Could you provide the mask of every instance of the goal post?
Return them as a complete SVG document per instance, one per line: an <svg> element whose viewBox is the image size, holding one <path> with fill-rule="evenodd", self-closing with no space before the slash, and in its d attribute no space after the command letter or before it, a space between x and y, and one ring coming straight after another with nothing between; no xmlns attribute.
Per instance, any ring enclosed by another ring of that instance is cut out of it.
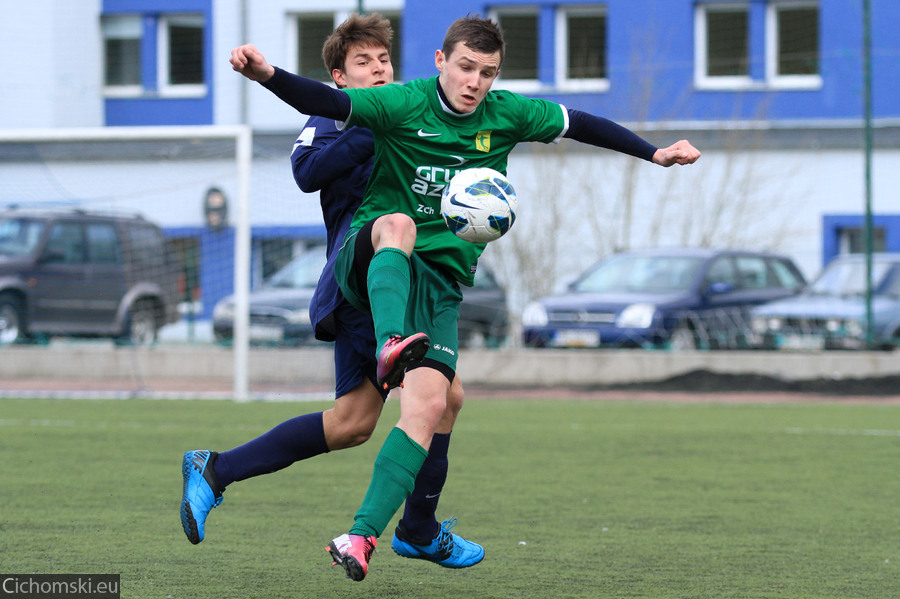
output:
<svg viewBox="0 0 900 599"><path fill-rule="evenodd" d="M235 308L233 344L233 394L236 401L249 400L248 360L249 356L249 292L251 281L251 218L250 203L253 154L253 135L250 126L177 126L23 129L0 129L0 208L60 208L139 213L165 229L183 231L190 235L215 235L206 232L211 223L205 222L201 198L211 190L221 188L231 204L233 240L220 245L234 254L220 257L223 264L234 265L229 286L224 270L206 275L213 298L203 298L205 314L210 315L212 299L233 287Z"/></svg>

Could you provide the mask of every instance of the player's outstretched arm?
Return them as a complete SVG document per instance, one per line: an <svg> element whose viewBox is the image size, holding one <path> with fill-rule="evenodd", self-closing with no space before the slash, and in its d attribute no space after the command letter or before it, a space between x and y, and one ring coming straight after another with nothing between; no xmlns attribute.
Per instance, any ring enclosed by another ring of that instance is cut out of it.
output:
<svg viewBox="0 0 900 599"><path fill-rule="evenodd" d="M683 165L692 164L698 160L701 154L688 140L681 140L666 148L661 148L657 149L653 156L652 161L656 164L666 167L676 164Z"/></svg>
<svg viewBox="0 0 900 599"><path fill-rule="evenodd" d="M301 113L329 118L340 121L346 121L351 111L351 102L348 95L342 90L333 88L321 82L289 73L268 63L262 53L251 44L246 44L233 49L229 60L233 69L249 79L260 83L278 97Z"/></svg>
<svg viewBox="0 0 900 599"><path fill-rule="evenodd" d="M266 81L274 75L274 67L269 64L262 53L253 44L245 44L232 50L230 60L233 70L243 75L249 79L261 83Z"/></svg>

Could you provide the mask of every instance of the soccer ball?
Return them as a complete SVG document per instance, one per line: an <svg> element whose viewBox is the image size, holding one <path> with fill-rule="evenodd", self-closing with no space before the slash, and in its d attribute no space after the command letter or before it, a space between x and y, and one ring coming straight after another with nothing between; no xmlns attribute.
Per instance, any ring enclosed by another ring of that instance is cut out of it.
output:
<svg viewBox="0 0 900 599"><path fill-rule="evenodd" d="M516 218L517 196L513 187L504 175L493 169L481 167L462 170L453 177L443 192L441 204L442 216L449 229L461 239L475 243L485 243L498 239L511 228Z"/></svg>

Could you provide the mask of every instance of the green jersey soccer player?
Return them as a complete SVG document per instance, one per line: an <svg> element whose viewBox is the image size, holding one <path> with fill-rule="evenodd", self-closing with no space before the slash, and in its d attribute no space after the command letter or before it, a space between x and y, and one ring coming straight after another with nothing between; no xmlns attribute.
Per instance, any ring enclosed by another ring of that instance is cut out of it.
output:
<svg viewBox="0 0 900 599"><path fill-rule="evenodd" d="M505 172L508 154L517 143L525 141L551 142L564 136L589 144L619 151L665 166L694 163L701 154L684 139L661 150L613 122L550 102L490 89L500 70L504 53L502 33L494 22L474 16L456 20L447 31L442 48L434 53L438 77L378 89L336 90L317 82L289 74L268 64L258 49L249 44L232 50L232 69L263 85L301 112L327 117L372 129L375 140L375 163L365 196L341 250L335 275L347 300L372 313L378 347L378 380L386 389L405 383L401 396L401 417L377 456L370 486L349 532L334 539L327 549L351 579L363 580L378 537L411 490L431 442L435 427L446 407L446 392L456 375L459 284L470 284L483 246L459 240L444 225L439 212L440 192L457 168L487 166Z"/></svg>
<svg viewBox="0 0 900 599"><path fill-rule="evenodd" d="M567 113L559 104L533 99L502 91L489 93L472 113L463 115L451 112L438 91L438 77L413 81L404 86L385 86L376 94L358 94L348 89L353 108L347 124L364 123L382 143L376 143L375 162L364 202L354 217L353 226L360 227L383 214L400 212L411 216L417 227L415 250L422 258L444 270L462 284L471 286L478 259L485 245L470 243L450 234L440 215L441 194L451 177L463 168L488 167L506 173L508 155L517 143L525 141L552 142L560 138L567 128Z"/></svg>

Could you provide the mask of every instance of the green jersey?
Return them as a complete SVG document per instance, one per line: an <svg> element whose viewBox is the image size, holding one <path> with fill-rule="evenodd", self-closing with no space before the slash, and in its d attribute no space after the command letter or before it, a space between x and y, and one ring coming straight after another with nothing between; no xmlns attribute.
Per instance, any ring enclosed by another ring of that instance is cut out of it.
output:
<svg viewBox="0 0 900 599"><path fill-rule="evenodd" d="M548 143L558 140L565 132L568 124L566 111L561 105L541 99L532 99L506 91L490 91L474 113L460 115L446 109L439 96L436 77L372 88L345 89L352 101L352 112L346 124L363 126L373 131L375 147L373 168L362 204L355 214L352 226L359 227L384 214L403 212L413 218L417 226L416 252L424 259L441 267L463 284L471 287L478 259L486 246L459 239L447 228L441 216L440 203L443 190L453 176L462 169L487 166L505 174L509 154L518 142L534 141Z"/></svg>

